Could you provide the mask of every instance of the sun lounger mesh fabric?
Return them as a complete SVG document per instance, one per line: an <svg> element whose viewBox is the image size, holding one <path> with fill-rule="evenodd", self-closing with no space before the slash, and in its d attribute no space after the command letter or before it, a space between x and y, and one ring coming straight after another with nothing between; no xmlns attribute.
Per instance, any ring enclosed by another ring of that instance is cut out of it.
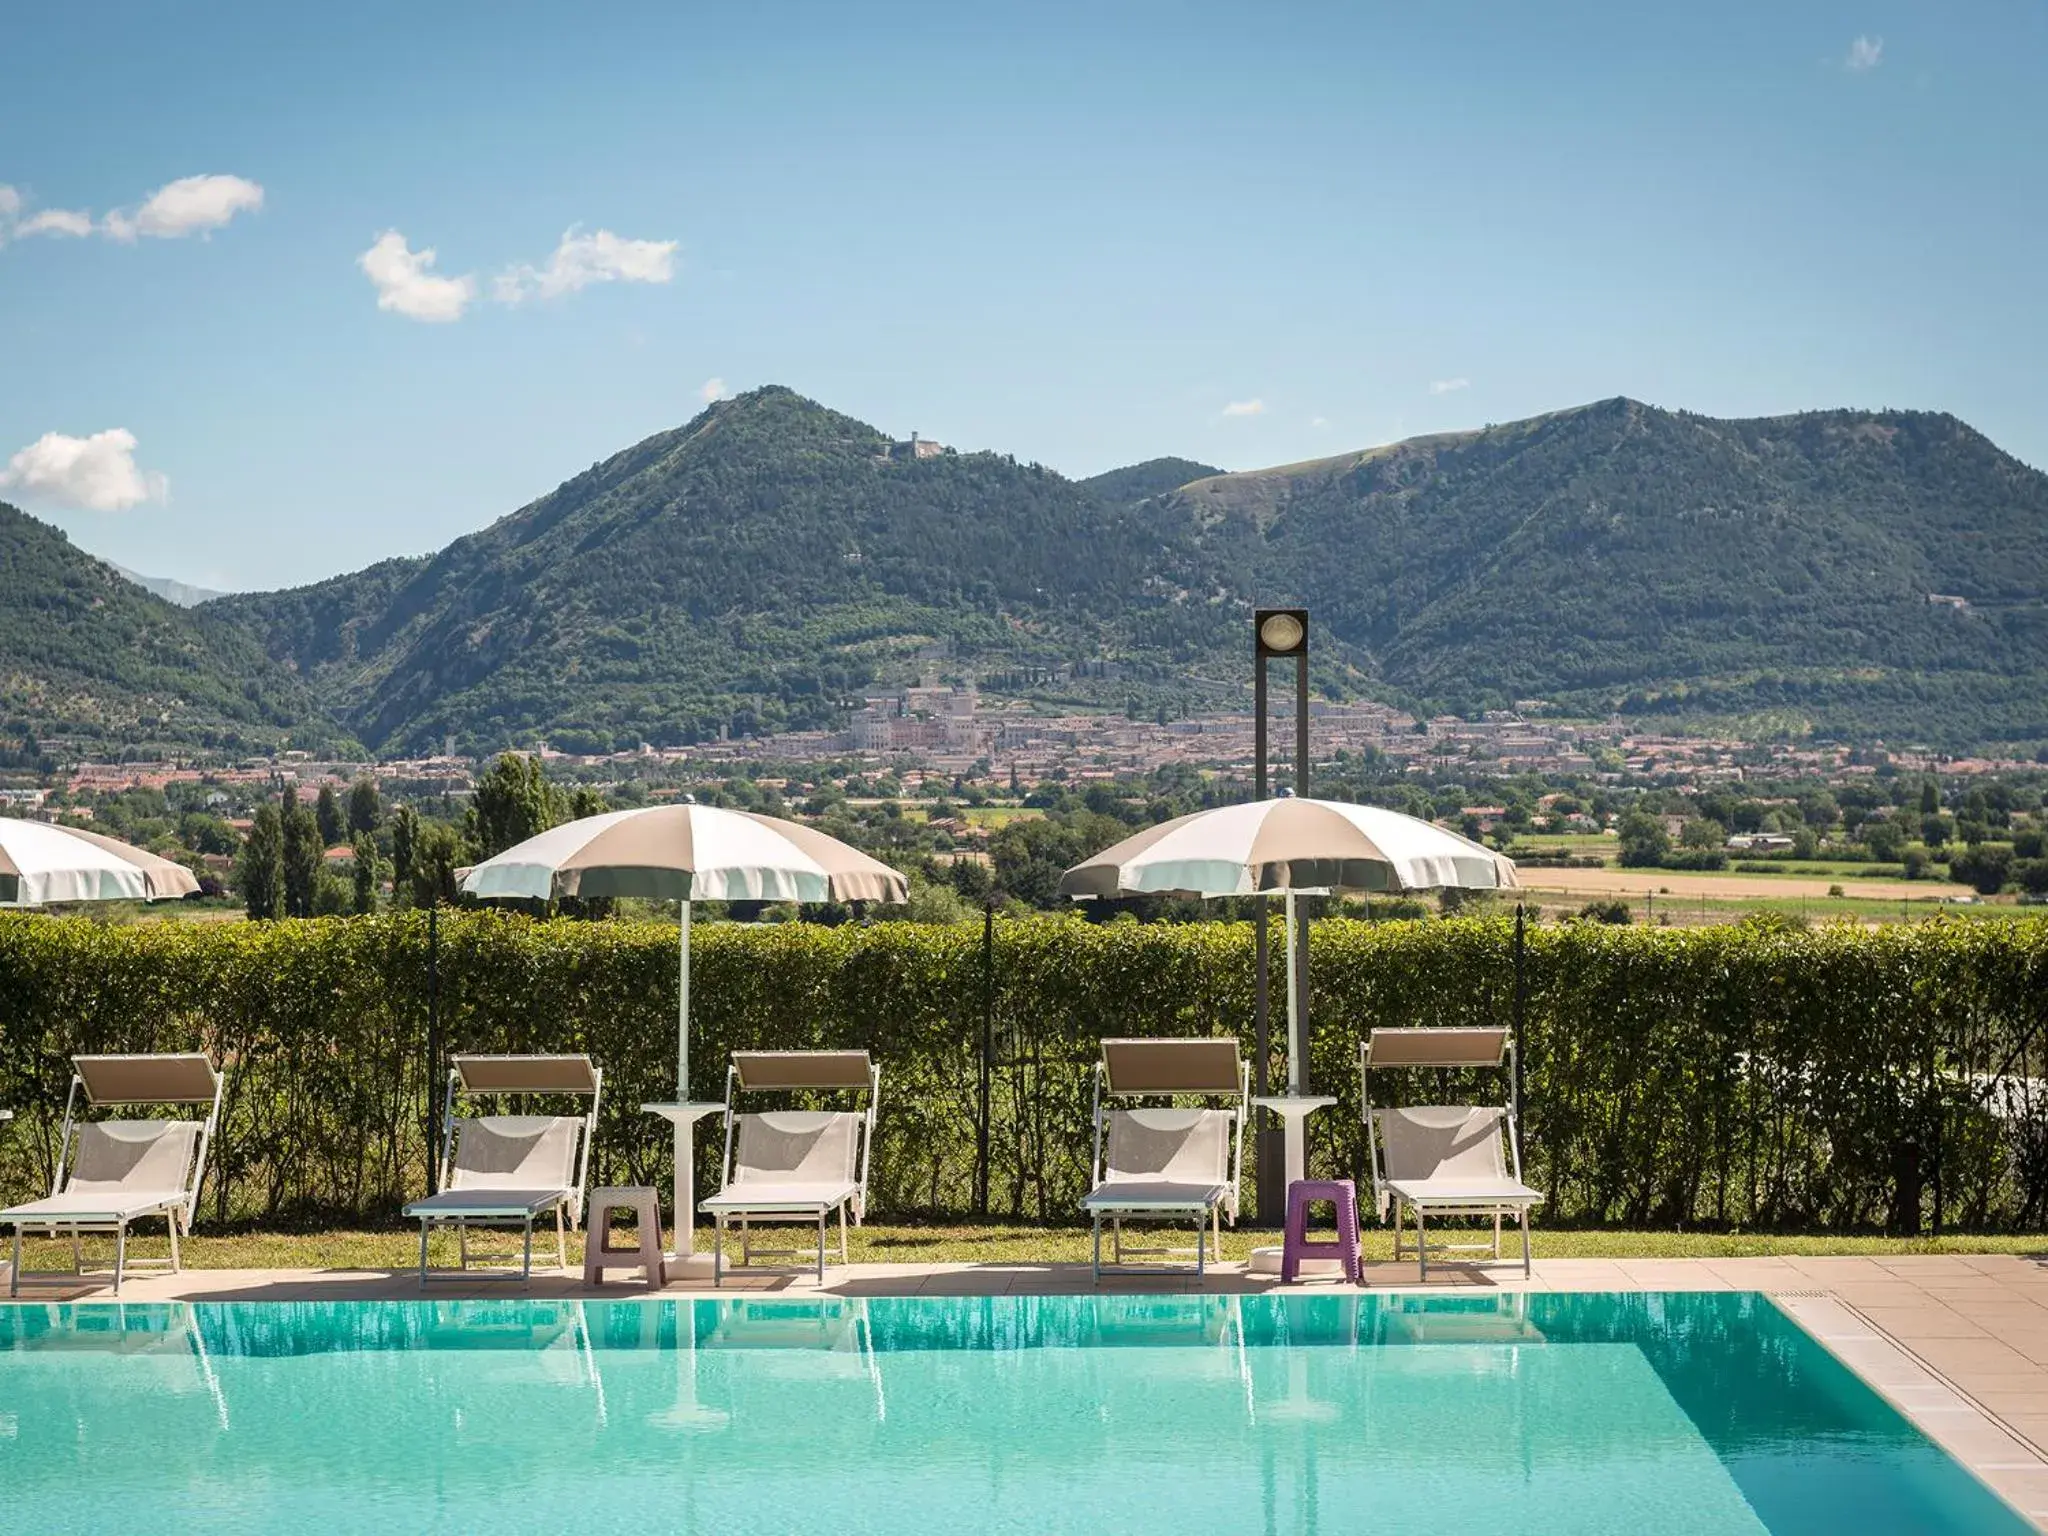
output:
<svg viewBox="0 0 2048 1536"><path fill-rule="evenodd" d="M1231 1115L1224 1110L1147 1108L1110 1111L1108 1121L1104 1181L1146 1177L1214 1185L1228 1179Z"/></svg>
<svg viewBox="0 0 2048 1536"><path fill-rule="evenodd" d="M1501 1138L1502 1110L1497 1107L1417 1107L1378 1111L1387 1178L1394 1181L1445 1179L1505 1179L1508 1175Z"/></svg>
<svg viewBox="0 0 2048 1536"><path fill-rule="evenodd" d="M113 1121L81 1124L77 1131L75 1160L65 1188L72 1193L108 1193L129 1191L176 1192L185 1188L202 1125L188 1121Z"/></svg>
<svg viewBox="0 0 2048 1536"><path fill-rule="evenodd" d="M575 1151L580 1119L566 1116L488 1116L462 1119L457 1124L452 1189L570 1189L576 1186Z"/></svg>
<svg viewBox="0 0 2048 1536"><path fill-rule="evenodd" d="M842 1184L854 1181L860 1115L852 1112L773 1111L741 1115L736 1118L737 1145L731 1187L737 1189L750 1183L801 1184Z"/></svg>

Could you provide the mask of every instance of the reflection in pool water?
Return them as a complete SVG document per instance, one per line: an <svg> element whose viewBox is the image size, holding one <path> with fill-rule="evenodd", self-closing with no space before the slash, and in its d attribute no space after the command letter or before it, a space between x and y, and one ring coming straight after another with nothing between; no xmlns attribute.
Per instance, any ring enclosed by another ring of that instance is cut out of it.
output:
<svg viewBox="0 0 2048 1536"><path fill-rule="evenodd" d="M1548 1531L2024 1530L2016 1518L1761 1297L1737 1294L1429 1297L1317 1294L785 1300L770 1298L0 1307L0 1488L19 1529L103 1529L117 1509L169 1531L468 1529L499 1519L562 1529L879 1532L928 1525L992 1531L1346 1530L1518 1511L1517 1524Z"/></svg>

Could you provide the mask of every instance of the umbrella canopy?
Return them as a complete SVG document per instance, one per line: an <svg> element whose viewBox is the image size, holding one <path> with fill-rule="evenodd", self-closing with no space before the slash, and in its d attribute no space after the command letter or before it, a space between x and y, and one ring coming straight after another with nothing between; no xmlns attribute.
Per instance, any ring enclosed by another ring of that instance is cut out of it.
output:
<svg viewBox="0 0 2048 1536"><path fill-rule="evenodd" d="M1280 798L1195 813L1140 831L1065 872L1061 892L1079 898L1165 893L1203 896L1318 891L1382 892L1440 888L1497 889L1519 885L1514 863L1503 855L1435 824L1383 808L1309 799Z"/></svg>
<svg viewBox="0 0 2048 1536"><path fill-rule="evenodd" d="M173 898L196 893L200 886L191 871L179 864L101 834L34 821L0 817L0 905L33 906L54 902Z"/></svg>
<svg viewBox="0 0 2048 1536"><path fill-rule="evenodd" d="M614 812L574 820L543 832L466 871L461 889L480 898L627 897L683 901L704 899L788 901L907 900L907 883L900 873L829 835L777 817L684 803Z"/></svg>

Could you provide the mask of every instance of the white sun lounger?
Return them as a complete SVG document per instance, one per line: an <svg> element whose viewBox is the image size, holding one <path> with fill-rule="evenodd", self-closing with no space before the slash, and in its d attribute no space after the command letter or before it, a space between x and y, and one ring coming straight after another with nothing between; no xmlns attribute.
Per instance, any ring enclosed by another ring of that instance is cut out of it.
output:
<svg viewBox="0 0 2048 1536"><path fill-rule="evenodd" d="M129 1268L180 1270L180 1232L188 1236L210 1142L218 1123L223 1080L205 1054L75 1056L52 1192L47 1198L0 1211L0 1222L15 1228L8 1294L18 1296L21 1283L75 1283L83 1273L79 1240L85 1233L112 1234L117 1242L111 1285L116 1296ZM23 1274L21 1267L22 1238L28 1232L71 1237L73 1262L70 1271ZM207 1104L205 1120L78 1120L81 1093L88 1108ZM129 1226L140 1219L164 1216L171 1236L169 1261L129 1260L126 1247Z"/></svg>
<svg viewBox="0 0 2048 1536"><path fill-rule="evenodd" d="M1369 1138L1376 1205L1382 1219L1394 1219L1394 1258L1401 1259L1407 1212L1414 1215L1420 1279L1426 1280L1429 1252L1484 1252L1489 1245L1431 1244L1426 1233L1429 1216L1492 1218L1491 1258L1500 1260L1502 1220L1519 1220L1525 1276L1531 1273L1529 1211L1545 1197L1522 1181L1512 1040L1505 1028L1413 1028L1372 1030L1361 1048L1362 1101ZM1495 1106L1437 1106L1374 1109L1370 1090L1374 1070L1505 1068L1508 1083L1506 1103Z"/></svg>
<svg viewBox="0 0 2048 1536"><path fill-rule="evenodd" d="M557 1266L568 1268L564 1224L580 1224L602 1084L602 1072L587 1055L457 1055L450 1062L439 1193L406 1205L403 1215L421 1222L419 1273L422 1286L430 1277L464 1275L495 1279L530 1280L533 1231L536 1221L552 1214L557 1230ZM573 1095L589 1098L583 1115L501 1115L457 1117L458 1098ZM467 1238L472 1227L521 1230L523 1243L520 1267L471 1269ZM456 1226L460 1238L459 1263L454 1269L429 1269L427 1240L434 1226Z"/></svg>
<svg viewBox="0 0 2048 1536"><path fill-rule="evenodd" d="M1081 1202L1093 1225L1092 1262L1096 1280L1103 1274L1101 1243L1104 1220L1112 1226L1112 1267L1125 1274L1183 1274L1185 1266L1136 1266L1124 1262L1123 1224L1128 1221L1193 1221L1196 1227L1195 1275L1205 1273L1204 1225L1219 1253L1221 1220L1238 1221L1245 1103L1249 1092L1249 1071L1235 1038L1104 1040L1095 1078L1092 1191ZM1109 1107L1104 1099L1200 1097L1228 1101L1230 1108ZM1169 1249L1146 1249L1147 1254L1169 1253Z"/></svg>
<svg viewBox="0 0 2048 1536"><path fill-rule="evenodd" d="M827 1220L838 1214L841 1264L846 1264L848 1211L857 1224L864 1216L881 1071L865 1051L734 1051L728 1070L725 1104L724 1188L698 1205L715 1220L714 1285L723 1284L725 1232L729 1223L739 1222L742 1244L740 1267L750 1264L754 1253L750 1229L755 1224L816 1223L816 1277L825 1278ZM843 1092L866 1095L865 1110L736 1112L738 1093L763 1092ZM761 1250L785 1258L803 1250Z"/></svg>

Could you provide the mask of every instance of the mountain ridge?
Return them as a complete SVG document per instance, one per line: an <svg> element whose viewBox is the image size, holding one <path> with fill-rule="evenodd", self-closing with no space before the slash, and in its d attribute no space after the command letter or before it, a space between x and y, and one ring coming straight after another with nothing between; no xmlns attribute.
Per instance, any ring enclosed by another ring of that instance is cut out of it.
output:
<svg viewBox="0 0 2048 1536"><path fill-rule="evenodd" d="M432 555L391 559L294 589L227 595L182 611L122 582L124 625L178 638L194 698L172 711L193 730L239 741L321 735L388 753L535 743L593 752L838 723L863 692L935 666L1047 704L1167 713L1243 704L1244 623L1254 605L1299 601L1315 614L1315 685L1335 698L1367 692L1461 713L1537 699L1556 711L1954 747L2048 740L2048 480L1947 413L1841 410L1722 420L1614 397L1529 418L1231 474L1193 460L1154 459L1076 481L997 452L908 455L889 434L776 385L710 405L683 424L640 440ZM132 657L99 681L136 695L122 719L143 720L177 690ZM7 695L36 729L69 729L49 686ZM35 658L32 624L0 636L0 672ZM42 582L58 596L82 579L48 549ZM91 695L90 648L68 656L68 687Z"/></svg>

